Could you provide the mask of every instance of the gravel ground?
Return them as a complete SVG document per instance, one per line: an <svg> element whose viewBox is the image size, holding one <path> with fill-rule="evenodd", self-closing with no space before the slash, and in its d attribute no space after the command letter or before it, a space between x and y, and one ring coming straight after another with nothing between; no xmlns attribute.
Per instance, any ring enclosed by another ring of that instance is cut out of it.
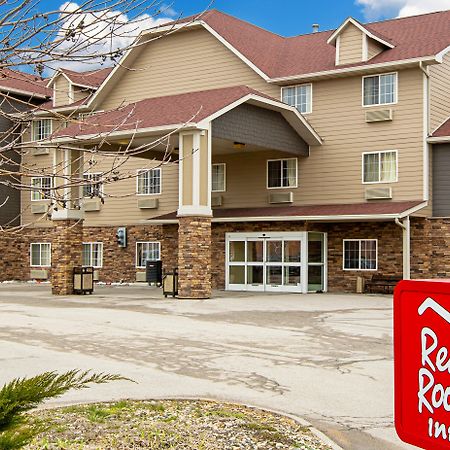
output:
<svg viewBox="0 0 450 450"><path fill-rule="evenodd" d="M293 449L310 450L330 450L330 447L321 442L308 428L300 425L291 419L264 411L237 405L204 401L169 401L122 401L114 403L93 404L38 411L32 415L34 419L50 424L48 431L37 437L26 449L30 450L57 449L77 450L110 449L166 449L189 450Z"/></svg>

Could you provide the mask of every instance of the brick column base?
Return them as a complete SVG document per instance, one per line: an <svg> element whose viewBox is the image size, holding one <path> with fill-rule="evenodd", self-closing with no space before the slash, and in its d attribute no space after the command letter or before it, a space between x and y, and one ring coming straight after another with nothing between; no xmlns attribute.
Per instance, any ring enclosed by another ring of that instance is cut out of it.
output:
<svg viewBox="0 0 450 450"><path fill-rule="evenodd" d="M73 268L82 264L83 220L59 220L55 222L54 235L54 239L52 243L52 292L55 295L69 295L73 294Z"/></svg>
<svg viewBox="0 0 450 450"><path fill-rule="evenodd" d="M179 297L185 299L206 299L211 297L211 218L205 217L179 217L178 242Z"/></svg>

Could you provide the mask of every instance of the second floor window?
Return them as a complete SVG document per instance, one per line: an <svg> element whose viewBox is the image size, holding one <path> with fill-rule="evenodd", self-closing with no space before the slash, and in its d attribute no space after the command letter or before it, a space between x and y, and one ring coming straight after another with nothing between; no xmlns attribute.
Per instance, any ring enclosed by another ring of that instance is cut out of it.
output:
<svg viewBox="0 0 450 450"><path fill-rule="evenodd" d="M51 198L52 181L52 177L33 177L31 180L31 200L34 201L49 199Z"/></svg>
<svg viewBox="0 0 450 450"><path fill-rule="evenodd" d="M136 242L136 268L146 268L146 261L157 261L161 259L160 254L160 242Z"/></svg>
<svg viewBox="0 0 450 450"><path fill-rule="evenodd" d="M311 113L312 111L312 86L313 85L309 84L295 86L282 88L282 101L288 105L296 107L298 111L304 114Z"/></svg>
<svg viewBox="0 0 450 450"><path fill-rule="evenodd" d="M297 158L289 158L291 159L268 160L267 165L267 186L269 189L278 188L296 188L298 175L297 170Z"/></svg>
<svg viewBox="0 0 450 450"><path fill-rule="evenodd" d="M83 243L82 254L82 262L83 266L98 268L102 268L103 256L103 243L99 242L94 242L90 243Z"/></svg>
<svg viewBox="0 0 450 450"><path fill-rule="evenodd" d="M388 183L397 181L397 168L398 164L397 159L397 151L385 151L381 152L363 153L363 183Z"/></svg>
<svg viewBox="0 0 450 450"><path fill-rule="evenodd" d="M226 164L222 163L212 164L212 192L224 192L226 189Z"/></svg>
<svg viewBox="0 0 450 450"><path fill-rule="evenodd" d="M160 194L161 192L161 168L157 168L153 169L147 170L142 170L138 171L137 182L137 194L141 195Z"/></svg>
<svg viewBox="0 0 450 450"><path fill-rule="evenodd" d="M51 243L31 243L30 248L30 265L33 267L51 267Z"/></svg>
<svg viewBox="0 0 450 450"><path fill-rule="evenodd" d="M92 198L101 196L102 192L102 184L101 186L102 174L100 173L86 173L82 175L84 180L83 191L83 197Z"/></svg>
<svg viewBox="0 0 450 450"><path fill-rule="evenodd" d="M363 77L363 104L366 106L397 103L397 73L392 73L390 74L372 76Z"/></svg>
<svg viewBox="0 0 450 450"><path fill-rule="evenodd" d="M37 141L45 139L52 134L52 124L51 119L40 119L42 120L37 120L33 122L33 140Z"/></svg>

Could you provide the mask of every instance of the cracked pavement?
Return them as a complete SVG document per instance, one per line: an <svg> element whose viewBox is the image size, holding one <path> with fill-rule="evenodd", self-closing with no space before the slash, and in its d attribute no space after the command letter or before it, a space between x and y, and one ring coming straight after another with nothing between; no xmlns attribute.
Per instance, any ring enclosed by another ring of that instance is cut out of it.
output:
<svg viewBox="0 0 450 450"><path fill-rule="evenodd" d="M144 287L97 287L95 295L82 297L51 297L48 285L2 284L0 290L0 384L20 376L30 376L46 370L91 369L122 374L138 383L119 382L70 393L49 403L54 405L131 398L197 397L244 403L272 409L305 418L345 449L367 450L412 449L397 438L393 426L392 298L385 296L321 294L303 295L217 292L215 300L195 301L164 299L159 289Z"/></svg>

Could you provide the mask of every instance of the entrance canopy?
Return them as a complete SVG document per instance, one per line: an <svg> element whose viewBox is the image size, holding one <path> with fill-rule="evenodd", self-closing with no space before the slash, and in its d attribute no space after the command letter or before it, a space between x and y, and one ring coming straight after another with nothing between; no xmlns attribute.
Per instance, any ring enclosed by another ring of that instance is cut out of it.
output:
<svg viewBox="0 0 450 450"><path fill-rule="evenodd" d="M212 136L228 139L278 150L307 155L311 145L321 145L322 141L320 137L302 115L294 108L246 86L224 88L146 99L115 110L96 113L53 134L50 138L51 143L76 143L89 145L106 140L110 143L123 140L193 130L208 130L212 127ZM268 129L274 132L269 134Z"/></svg>

